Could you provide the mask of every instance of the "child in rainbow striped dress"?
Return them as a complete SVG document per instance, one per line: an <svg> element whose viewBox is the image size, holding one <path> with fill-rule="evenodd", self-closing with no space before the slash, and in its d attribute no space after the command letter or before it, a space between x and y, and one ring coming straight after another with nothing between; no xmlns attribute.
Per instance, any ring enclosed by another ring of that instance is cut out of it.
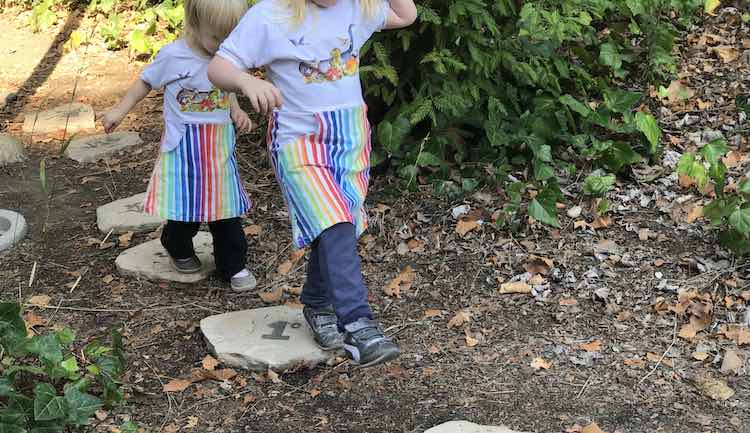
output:
<svg viewBox="0 0 750 433"><path fill-rule="evenodd" d="M260 112L271 112L268 130L268 143L271 160L289 210L294 244L299 248L311 245L306 281L301 297L304 315L319 345L326 350L344 348L356 363L367 366L389 361L399 355L400 348L385 335L373 317L361 271L356 238L366 229L367 217L364 202L369 182L370 132L359 76L359 51L373 33L382 29L406 27L416 19L414 0L261 0L245 14L237 27L221 45L209 68L209 79L220 88L244 93ZM271 84L246 73L251 68L265 67Z"/></svg>
<svg viewBox="0 0 750 433"><path fill-rule="evenodd" d="M164 129L160 154L151 178L144 207L145 212L166 219L161 240L176 270L182 273L196 273L203 267L195 253L192 240L203 222L207 222L213 236L216 267L219 275L230 282L233 291L248 291L256 286L255 278L246 267L247 243L240 218L251 206L239 176L235 156L235 124L239 130L250 130L250 117L240 108L235 96L214 87L208 79L207 70L211 57L247 10L246 0L185 0L185 37L163 47L158 53L154 62L147 66L119 104L111 108L102 118L106 133L113 131L138 102L145 98L151 89L164 88Z"/></svg>

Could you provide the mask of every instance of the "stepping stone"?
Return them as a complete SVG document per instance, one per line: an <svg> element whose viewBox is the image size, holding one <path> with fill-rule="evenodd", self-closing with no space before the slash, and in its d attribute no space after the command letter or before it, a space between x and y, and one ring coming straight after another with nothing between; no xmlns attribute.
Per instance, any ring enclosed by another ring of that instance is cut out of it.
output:
<svg viewBox="0 0 750 433"><path fill-rule="evenodd" d="M432 428L424 432L427 433L524 433L508 429L503 426L484 426L465 421L451 421Z"/></svg>
<svg viewBox="0 0 750 433"><path fill-rule="evenodd" d="M95 129L95 117L93 108L89 105L80 103L69 103L51 110L31 113L27 113L24 120L23 131L29 134L42 134L65 130L70 134L74 133L81 130Z"/></svg>
<svg viewBox="0 0 750 433"><path fill-rule="evenodd" d="M20 214L13 211L0 209L0 251L6 250L24 238L27 232L27 224L25 218Z"/></svg>
<svg viewBox="0 0 750 433"><path fill-rule="evenodd" d="M8 134L0 134L0 166L13 163L21 162L26 160L23 144L14 137Z"/></svg>
<svg viewBox="0 0 750 433"><path fill-rule="evenodd" d="M272 307L226 313L205 318L200 323L200 327L211 352L227 366L262 372L270 369L284 371L303 364L311 367L327 361L334 353L324 351L317 346L302 313L302 309L285 306Z"/></svg>
<svg viewBox="0 0 750 433"><path fill-rule="evenodd" d="M203 265L202 271L194 274L182 274L175 271L169 257L158 239L136 246L125 251L118 256L115 262L118 272L122 275L154 281L167 281L183 283L196 283L208 277L215 269L212 240L210 233L206 232L199 232L193 239L194 246L196 253Z"/></svg>
<svg viewBox="0 0 750 433"><path fill-rule="evenodd" d="M92 163L109 157L124 149L141 144L143 142L137 132L114 132L116 133L90 136L72 140L66 151L66 155L72 159L82 163Z"/></svg>
<svg viewBox="0 0 750 433"><path fill-rule="evenodd" d="M147 193L142 193L127 198L121 199L99 207L97 210L97 224L100 231L106 234L110 232L117 234L132 232L139 233L152 231L159 227L163 221L161 218L143 213L143 204Z"/></svg>

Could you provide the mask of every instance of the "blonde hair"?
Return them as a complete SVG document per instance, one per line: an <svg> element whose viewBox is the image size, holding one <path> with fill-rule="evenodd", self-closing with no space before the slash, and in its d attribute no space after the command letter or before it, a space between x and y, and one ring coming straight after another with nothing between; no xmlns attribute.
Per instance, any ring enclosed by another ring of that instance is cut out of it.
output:
<svg viewBox="0 0 750 433"><path fill-rule="evenodd" d="M184 7L185 14L183 35L194 49L199 49L207 55L200 42L200 31L208 29L212 31L218 37L220 42L227 38L247 10L247 0L185 0Z"/></svg>
<svg viewBox="0 0 750 433"><path fill-rule="evenodd" d="M307 12L308 2L312 0L283 0L286 7L291 14L290 20L293 28L300 25L304 22ZM378 0L359 0L360 5L362 10L362 14L366 17L371 18L375 16L376 7ZM352 0L339 0L342 1L354 1Z"/></svg>

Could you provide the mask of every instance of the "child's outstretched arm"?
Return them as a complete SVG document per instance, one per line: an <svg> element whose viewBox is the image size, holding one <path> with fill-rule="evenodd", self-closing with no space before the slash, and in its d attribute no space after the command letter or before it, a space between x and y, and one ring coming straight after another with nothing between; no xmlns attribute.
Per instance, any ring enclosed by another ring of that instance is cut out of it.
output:
<svg viewBox="0 0 750 433"><path fill-rule="evenodd" d="M138 79L128 90L126 94L120 102L108 110L102 117L102 122L106 133L111 133L116 129L125 117L134 107L138 103L147 96L151 89L150 85L141 79Z"/></svg>
<svg viewBox="0 0 750 433"><path fill-rule="evenodd" d="M258 112L264 114L268 113L272 110L281 106L283 101L280 91L272 84L264 80L255 77L239 69L231 62L218 55L214 57L209 66L208 72L209 80L216 86L226 91L235 92L240 92L250 99L254 109Z"/></svg>
<svg viewBox="0 0 750 433"><path fill-rule="evenodd" d="M397 29L406 27L414 23L417 17L417 11L416 6L413 0L389 0L389 9L387 12L387 16L385 26L386 29Z"/></svg>

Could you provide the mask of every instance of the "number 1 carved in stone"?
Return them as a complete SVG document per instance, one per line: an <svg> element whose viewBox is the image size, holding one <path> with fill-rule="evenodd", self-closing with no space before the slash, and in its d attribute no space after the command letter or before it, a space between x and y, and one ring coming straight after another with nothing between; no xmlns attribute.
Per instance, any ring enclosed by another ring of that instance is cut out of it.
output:
<svg viewBox="0 0 750 433"><path fill-rule="evenodd" d="M289 340L290 336L283 335L286 327L289 323L285 321L278 321L267 325L274 330L271 334L265 334L260 337L264 339L277 340ZM301 324L297 323L292 323L292 328L296 329L301 327Z"/></svg>

